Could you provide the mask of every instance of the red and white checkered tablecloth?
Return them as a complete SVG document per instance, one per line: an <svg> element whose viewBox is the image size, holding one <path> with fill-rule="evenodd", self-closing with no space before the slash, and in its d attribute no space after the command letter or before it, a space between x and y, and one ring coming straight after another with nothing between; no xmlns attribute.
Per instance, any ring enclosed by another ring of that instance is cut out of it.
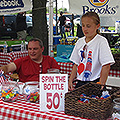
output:
<svg viewBox="0 0 120 120"><path fill-rule="evenodd" d="M0 52L0 66L2 66L10 63L11 62L12 62L17 59L21 57L27 56L28 55L28 51L25 51L21 52L16 52L6 53Z"/></svg>
<svg viewBox="0 0 120 120"><path fill-rule="evenodd" d="M55 111L46 112L40 111L39 108L40 108L39 103L34 103L26 102L23 97L24 96L20 96L18 100L17 101L12 103L13 102L5 102L1 100L0 101L0 119L5 120L89 120L87 119L86 119L78 117L65 114L64 111L60 112L53 112ZM107 120L112 120L110 119L109 119Z"/></svg>
<svg viewBox="0 0 120 120"><path fill-rule="evenodd" d="M12 55L12 59L13 61L19 58L24 57L28 55L28 51L24 51L22 52L13 52Z"/></svg>
<svg viewBox="0 0 120 120"><path fill-rule="evenodd" d="M79 117L78 117L67 115L63 112L44 112L39 110L40 107L38 103L34 103L26 102L23 97L24 96L20 96L20 98L15 102L11 103L7 102L2 102L4 101L0 100L0 119L5 120L41 120L45 119L46 120L87 120ZM19 52L5 53L7 54L0 53L0 65L8 64L9 63L16 59L27 55L28 54L26 50L25 52ZM61 73L68 73L66 74L70 75L72 70L73 64L74 63L64 63L60 62L57 64L59 64L61 69ZM112 74L116 74L115 72ZM109 120L111 120L110 118Z"/></svg>
<svg viewBox="0 0 120 120"><path fill-rule="evenodd" d="M73 64L74 63L68 63L58 62L58 64L60 67L60 73L64 74L68 74L69 77L70 75L72 70Z"/></svg>
<svg viewBox="0 0 120 120"><path fill-rule="evenodd" d="M110 70L109 75L109 76L116 77L120 77L120 70Z"/></svg>
<svg viewBox="0 0 120 120"><path fill-rule="evenodd" d="M0 52L0 67L9 63L13 61L12 60L11 53L4 53Z"/></svg>
<svg viewBox="0 0 120 120"><path fill-rule="evenodd" d="M78 117L68 115L63 112L53 112L55 111L48 112L44 112L39 110L40 107L38 103L34 103L26 102L22 96L20 96L20 97L17 101L12 103L8 102L2 102L4 101L0 100L0 119L5 120L44 120L42 119L49 120L67 120L65 119L70 120L88 120L86 119L85 119Z"/></svg>

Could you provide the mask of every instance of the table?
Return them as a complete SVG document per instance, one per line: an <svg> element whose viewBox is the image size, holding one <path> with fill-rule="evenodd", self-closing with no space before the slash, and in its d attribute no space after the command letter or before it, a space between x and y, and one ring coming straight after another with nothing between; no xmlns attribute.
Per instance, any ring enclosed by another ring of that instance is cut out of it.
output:
<svg viewBox="0 0 120 120"><path fill-rule="evenodd" d="M6 65L7 64L13 61L18 58L28 55L28 51L24 51L22 52L18 52L4 53L0 52L0 66ZM59 64L61 69L60 72L63 74L68 74L68 78L70 75L72 70L73 64L74 63L70 63L58 62L58 66ZM120 77L120 70L110 70L109 75L110 76L116 77Z"/></svg>
<svg viewBox="0 0 120 120"><path fill-rule="evenodd" d="M78 117L68 115L63 112L65 111L59 112L53 112L55 111L48 112L44 112L39 110L40 106L39 103L34 103L26 102L23 97L24 96L20 96L16 102L11 103L2 101L1 99L0 102L0 119L5 120L44 120L42 119L49 120L88 120L86 119L85 119Z"/></svg>
<svg viewBox="0 0 120 120"><path fill-rule="evenodd" d="M39 111L40 106L39 105L38 103L33 103L27 102L25 101L23 96L21 94L17 101L12 103L7 102L3 102L0 98L0 119L5 120L16 120L14 119L21 120L44 120L42 119L49 120L88 120L86 119L85 119L78 117L67 115L63 112L65 111L58 112L54 112L54 111L47 112ZM29 53L26 51L22 52L18 52L6 53L7 54L0 53L0 64L1 65L7 64L18 58L22 57L27 55ZM65 63L59 62L61 63L57 63L59 64L61 69L61 73L67 73L69 75L71 74L72 66L73 68L73 63ZM110 118L107 120L111 120ZM1 61L3 61L2 63ZM4 64L4 60L5 62Z"/></svg>
<svg viewBox="0 0 120 120"><path fill-rule="evenodd" d="M39 110L40 106L39 103L33 103L27 102L25 101L23 96L21 94L17 101L9 103L10 102L5 102L0 99L0 119L5 120L44 120L42 119L47 120L89 120L87 119L86 119L79 117L68 115L63 112L65 111L57 112L52 111L46 112L44 112ZM106 119L109 120L113 120L110 118Z"/></svg>

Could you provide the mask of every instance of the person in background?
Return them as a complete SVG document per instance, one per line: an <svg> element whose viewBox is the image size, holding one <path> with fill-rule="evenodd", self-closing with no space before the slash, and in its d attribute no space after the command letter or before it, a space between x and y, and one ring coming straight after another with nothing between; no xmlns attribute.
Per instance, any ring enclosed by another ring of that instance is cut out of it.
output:
<svg viewBox="0 0 120 120"><path fill-rule="evenodd" d="M49 56L44 56L42 53L44 50L43 42L39 39L38 38L34 38L30 40L29 39L28 46L28 56L19 58L20 59L16 59L13 63L12 61L10 64L2 66L1 68L0 66L0 70L3 70L5 74L11 72L15 72L17 73L19 77L19 81L22 82L39 81L39 74L40 74L44 73L43 74L47 73L47 70L51 68L61 69L60 68L58 64L54 58Z"/></svg>
<svg viewBox="0 0 120 120"><path fill-rule="evenodd" d="M62 38L63 38L63 34L64 34L64 38L66 38L65 31L66 18L67 17L63 16L63 12L61 10L59 20L57 21L57 25L60 21L60 33Z"/></svg>
<svg viewBox="0 0 120 120"><path fill-rule="evenodd" d="M70 36L73 36L73 30L72 32L73 27L72 20L70 20Z"/></svg>
<svg viewBox="0 0 120 120"><path fill-rule="evenodd" d="M73 82L77 73L77 79L78 83L76 84L75 88L80 87L80 86L90 82L95 82L95 83L99 82L99 83L104 85L105 84L109 73L110 67L110 65L114 64L115 62L110 49L107 39L99 34L99 30L98 29L100 26L100 19L97 13L93 12L87 12L87 13L83 15L81 19L82 25L82 29L85 36L79 39L75 45L75 46L71 55L70 60L75 63L72 70L69 80L69 82L68 86L69 90L73 90Z"/></svg>
<svg viewBox="0 0 120 120"><path fill-rule="evenodd" d="M72 36L74 36L74 14L72 14L72 20L71 18L72 28Z"/></svg>
<svg viewBox="0 0 120 120"><path fill-rule="evenodd" d="M82 29L82 28L78 23L77 25L77 32L76 36L80 38L84 36Z"/></svg>
<svg viewBox="0 0 120 120"><path fill-rule="evenodd" d="M17 14L16 21L16 27L17 35L19 40L26 40L27 34L26 29L27 31L26 17L26 12L21 12Z"/></svg>

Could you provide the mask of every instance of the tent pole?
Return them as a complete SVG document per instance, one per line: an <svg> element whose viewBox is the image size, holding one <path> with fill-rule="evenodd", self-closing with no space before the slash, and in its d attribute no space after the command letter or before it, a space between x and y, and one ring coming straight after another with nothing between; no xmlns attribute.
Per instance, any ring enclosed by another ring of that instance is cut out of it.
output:
<svg viewBox="0 0 120 120"><path fill-rule="evenodd" d="M57 20L57 0L56 1L56 35L58 35L58 31Z"/></svg>
<svg viewBox="0 0 120 120"><path fill-rule="evenodd" d="M49 46L49 57L52 49L53 51L53 0L49 0L49 42L48 40Z"/></svg>

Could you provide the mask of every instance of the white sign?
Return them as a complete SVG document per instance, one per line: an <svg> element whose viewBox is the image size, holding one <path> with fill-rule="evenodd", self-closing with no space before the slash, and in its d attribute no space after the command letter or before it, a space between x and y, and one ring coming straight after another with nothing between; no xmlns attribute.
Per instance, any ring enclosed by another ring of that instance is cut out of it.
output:
<svg viewBox="0 0 120 120"><path fill-rule="evenodd" d="M120 0L69 0L69 6L70 12L75 13L81 15L89 11L93 11L97 13L101 16L114 16L112 17L116 16L120 16Z"/></svg>
<svg viewBox="0 0 120 120"><path fill-rule="evenodd" d="M64 111L64 98L65 94L68 90L68 75L66 74L40 74L40 111L58 111L56 112Z"/></svg>
<svg viewBox="0 0 120 120"><path fill-rule="evenodd" d="M32 8L32 1L30 0L0 0L0 15L8 14L21 12L31 10Z"/></svg>

